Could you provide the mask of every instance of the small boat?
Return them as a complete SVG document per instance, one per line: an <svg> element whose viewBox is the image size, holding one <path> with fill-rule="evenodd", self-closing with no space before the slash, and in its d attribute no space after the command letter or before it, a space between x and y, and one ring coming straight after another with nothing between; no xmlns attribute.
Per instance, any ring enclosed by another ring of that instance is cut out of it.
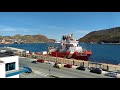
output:
<svg viewBox="0 0 120 90"><path fill-rule="evenodd" d="M60 43L60 41L55 41L55 43Z"/></svg>
<svg viewBox="0 0 120 90"><path fill-rule="evenodd" d="M63 35L59 46L56 48L52 47L48 47L48 54L54 57L56 57L69 58L67 59L73 58L79 60L83 60L88 61L88 59L92 53L92 51L88 50L84 50L81 45L80 47L79 44L77 40L73 38L73 34L69 34L71 35Z"/></svg>

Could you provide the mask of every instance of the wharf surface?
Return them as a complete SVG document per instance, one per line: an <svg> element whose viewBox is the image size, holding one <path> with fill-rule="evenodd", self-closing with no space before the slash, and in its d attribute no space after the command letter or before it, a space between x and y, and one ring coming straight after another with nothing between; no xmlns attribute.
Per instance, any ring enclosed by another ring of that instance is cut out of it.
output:
<svg viewBox="0 0 120 90"><path fill-rule="evenodd" d="M48 55L41 55L33 54L35 55L28 54L24 56L26 57L36 59L42 59L48 61L55 62L59 62L63 64L71 64L77 66L84 66L90 68L91 67L95 67L100 68L106 71L120 71L120 66L118 65L109 64L103 63L98 63L87 61L82 60L70 59L65 58L55 57Z"/></svg>
<svg viewBox="0 0 120 90"><path fill-rule="evenodd" d="M109 77L104 75L104 73L100 74L92 73L88 70L84 71L79 70L72 68L66 68L64 67L60 69L58 68L53 67L54 65L55 64L51 62L51 65L49 61L48 63L47 61L43 63L36 63L38 64L30 63L33 61L38 59L32 59L24 57L20 57L19 59L19 63L23 65L27 65L28 67L32 68L32 70L33 72L29 74L20 74L20 77L23 78L112 78L114 77Z"/></svg>
<svg viewBox="0 0 120 90"><path fill-rule="evenodd" d="M4 51L4 50L8 51L12 51L16 54L20 55L29 53L29 51L27 50L17 48L11 47L2 47L4 48L0 48L0 51Z"/></svg>
<svg viewBox="0 0 120 90"><path fill-rule="evenodd" d="M97 67L102 69L106 71L120 71L120 65L109 64L105 63L98 63L87 61L82 60L70 59L65 58L55 57L48 55L40 55L33 53L35 52L30 53L32 54L28 53L29 51L22 49L10 47L6 47L6 49L9 49L14 51L15 49L17 51L16 55L20 56L24 57L23 56L28 58L37 59L42 59L48 61L55 62L59 62L63 64L71 64L77 66L84 66L89 68L92 67Z"/></svg>

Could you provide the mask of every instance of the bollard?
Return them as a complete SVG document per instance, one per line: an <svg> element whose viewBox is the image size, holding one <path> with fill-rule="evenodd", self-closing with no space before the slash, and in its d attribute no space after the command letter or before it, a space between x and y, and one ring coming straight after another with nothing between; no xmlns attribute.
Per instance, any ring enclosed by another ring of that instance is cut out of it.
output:
<svg viewBox="0 0 120 90"><path fill-rule="evenodd" d="M107 71L109 71L109 66L107 64Z"/></svg>
<svg viewBox="0 0 120 90"><path fill-rule="evenodd" d="M65 59L65 64L67 64L65 58L64 61Z"/></svg>
<svg viewBox="0 0 120 90"><path fill-rule="evenodd" d="M89 61L88 63L88 69L89 67Z"/></svg>
<svg viewBox="0 0 120 90"><path fill-rule="evenodd" d="M84 61L83 63L83 68L84 66Z"/></svg>
<svg viewBox="0 0 120 90"><path fill-rule="evenodd" d="M36 59L36 56L33 57Z"/></svg>
<svg viewBox="0 0 120 90"><path fill-rule="evenodd" d="M101 63L99 67L100 69L101 67Z"/></svg>
<svg viewBox="0 0 120 90"><path fill-rule="evenodd" d="M63 63L65 63L65 60L63 58Z"/></svg>
<svg viewBox="0 0 120 90"><path fill-rule="evenodd" d="M74 59L73 61L73 65L75 65Z"/></svg>

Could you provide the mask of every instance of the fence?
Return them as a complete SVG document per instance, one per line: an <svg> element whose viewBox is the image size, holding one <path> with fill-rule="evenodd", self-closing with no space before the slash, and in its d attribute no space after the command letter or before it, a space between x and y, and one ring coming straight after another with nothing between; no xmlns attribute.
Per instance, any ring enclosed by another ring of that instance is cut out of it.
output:
<svg viewBox="0 0 120 90"><path fill-rule="evenodd" d="M107 71L115 71L120 70L120 66L119 65L115 65L102 63L98 63L86 61L81 60L69 59L57 57L53 57L48 55L39 55L33 54L35 55L30 54L26 55L23 55L29 58L42 59L47 61L58 62L62 63L63 64L70 64L80 66L91 67L95 67L100 68Z"/></svg>

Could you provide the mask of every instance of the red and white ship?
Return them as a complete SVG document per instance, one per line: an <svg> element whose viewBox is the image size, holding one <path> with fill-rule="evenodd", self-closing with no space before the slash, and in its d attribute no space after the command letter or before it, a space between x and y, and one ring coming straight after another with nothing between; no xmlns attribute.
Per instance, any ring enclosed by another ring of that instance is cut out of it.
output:
<svg viewBox="0 0 120 90"><path fill-rule="evenodd" d="M71 35L63 35L60 43L60 46L56 48L50 47L48 47L49 56L50 55L56 57L69 58L73 58L79 60L83 60L87 61L90 56L92 53L90 50L83 50L82 46L79 46L79 44L77 40L73 38L73 34L69 34Z"/></svg>

